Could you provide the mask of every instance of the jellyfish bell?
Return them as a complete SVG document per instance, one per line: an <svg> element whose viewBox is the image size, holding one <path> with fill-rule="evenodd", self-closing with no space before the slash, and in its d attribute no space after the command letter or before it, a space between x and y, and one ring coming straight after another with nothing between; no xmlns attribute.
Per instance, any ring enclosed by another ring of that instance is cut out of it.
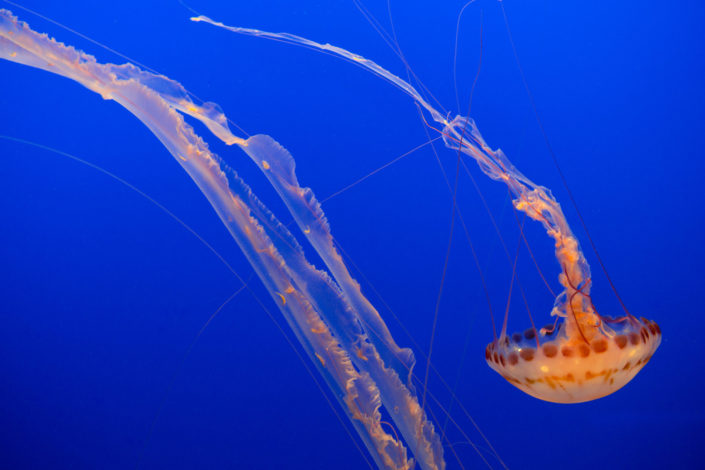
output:
<svg viewBox="0 0 705 470"><path fill-rule="evenodd" d="M644 367L661 343L661 329L656 323L645 318L638 319L628 314L619 318L603 317L595 312L582 312L581 316L569 312L558 325L548 325L538 330L531 328L522 333L502 334L486 347L485 356L488 365L513 385L535 398L556 403L579 403L594 400L608 395L622 388Z"/></svg>

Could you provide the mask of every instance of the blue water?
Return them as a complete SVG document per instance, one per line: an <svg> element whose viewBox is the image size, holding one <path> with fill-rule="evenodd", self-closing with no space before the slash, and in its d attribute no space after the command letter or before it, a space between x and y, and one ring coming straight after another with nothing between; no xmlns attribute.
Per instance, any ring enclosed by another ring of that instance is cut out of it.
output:
<svg viewBox="0 0 705 470"><path fill-rule="evenodd" d="M125 179L176 214L221 253L251 285L285 335L248 292L236 296L210 323L185 357L200 328L241 284L201 242L148 200L94 169L48 151L0 139L0 322L0 468L116 468L367 469L366 459L285 338L292 338L278 311L203 196L149 131L123 109L68 80L4 61L0 65L0 133L69 152ZM702 32L705 10L701 2L635 2L619 4L505 1L505 6L522 66L549 139L607 269L631 312L659 322L665 338L650 364L623 390L596 402L567 406L540 402L516 390L484 364L484 346L493 338L488 308L462 227L456 223L432 359L508 468L695 468L702 464L705 414L702 367L704 224L702 193L705 100ZM296 157L299 180L323 199L425 141L426 134L412 101L391 86L341 60L292 46L239 36L187 21L190 14L179 2L27 2L23 4L178 81L201 98L219 103L229 117L248 132L271 134ZM358 268L353 270L400 344L427 351L450 227L451 199L434 153L425 147L323 204L336 238ZM500 147L529 178L552 189L582 243L594 274L593 300L601 313L621 314L550 157L519 74L498 2L481 0L466 10L460 33L457 70L460 107L464 115L481 54L482 65L470 112L490 147ZM404 67L351 2L192 2L193 8L225 23L296 34L348 48L404 76ZM392 2L395 30L409 65L447 111L458 112L453 84L454 27L462 2ZM494 311L503 316L512 271L472 182L460 172L458 201L484 271ZM290 220L271 188L241 151L212 146L287 224ZM547 323L552 300L524 248L517 264L532 314L539 324ZM505 189L471 169L513 253L518 234ZM0 1L35 28L110 62L125 60L42 19ZM539 265L555 289L557 270L549 240L533 222L526 231ZM482 460L451 422L446 429L465 468L481 467ZM449 411L494 469L502 467L456 404ZM509 307L511 331L529 326L522 298L515 293ZM454 155L438 146L438 156L451 180L455 171ZM389 29L385 2L367 2L372 13ZM448 407L450 393L433 377L429 389ZM433 408L439 428L447 422L438 408ZM460 468L447 447L448 468ZM198 132L214 143L202 126Z"/></svg>

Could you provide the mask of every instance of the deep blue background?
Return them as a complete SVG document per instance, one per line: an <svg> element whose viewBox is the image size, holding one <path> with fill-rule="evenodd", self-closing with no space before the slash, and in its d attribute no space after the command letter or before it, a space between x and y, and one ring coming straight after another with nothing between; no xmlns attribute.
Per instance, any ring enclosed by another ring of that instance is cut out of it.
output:
<svg viewBox="0 0 705 470"><path fill-rule="evenodd" d="M364 459L282 335L249 294L238 295L207 328L184 362L184 354L205 321L240 284L196 238L147 200L97 171L52 153L0 139L0 468L177 468L367 468ZM493 338L487 308L464 235L456 229L433 360L509 468L693 468L702 463L705 414L702 373L704 226L702 193L705 103L702 25L705 20L703 2L522 2L504 1L521 62L548 135L608 269L632 313L658 321L665 340L649 365L622 391L596 402L567 406L539 402L514 389L484 364L484 345ZM189 12L177 2L26 2L27 6L177 80L196 95L219 103L231 119L250 133L269 133L297 158L299 178L322 199L424 141L424 129L410 100L386 83L342 61L299 48L236 35L187 21ZM4 61L0 65L0 134L25 139L75 154L126 179L174 212L209 242L246 278L252 271L201 194L154 137L128 112L68 80ZM425 148L324 204L336 238L360 269L418 343L426 351L449 231L451 201L433 153ZM586 239L542 139L512 54L499 3L480 0L463 16L457 65L460 102L466 103L478 63L482 23L482 66L471 112L489 145L502 148L524 174L554 191L584 246ZM192 7L225 23L297 34L350 49L404 75L404 67L350 2L260 0L256 2L193 2ZM395 30L409 64L446 109L457 113L452 71L456 18L463 1L393 2ZM510 268L470 180L461 174L459 204L479 252L496 311L505 309ZM213 146L286 222L290 221L265 181L240 151ZM524 250L518 266L536 322L546 323L552 301ZM517 231L504 189L472 170L510 245L515 247ZM37 29L107 61L122 62L121 58L43 20L1 2ZM549 241L533 223L526 229L541 266L555 287L557 270ZM594 300L601 312L621 313L591 250L585 247L595 275ZM401 345L414 345L367 283L362 286L382 312ZM482 464L472 449L450 425L450 437L466 468ZM450 412L494 466L500 466L456 405ZM529 325L518 296L511 303L511 330ZM281 317L256 278L251 285L281 325ZM387 27L386 2L367 2L373 14ZM439 157L452 176L454 155L439 147ZM434 379L430 388L447 406L449 393ZM213 143L202 125L195 129Z"/></svg>

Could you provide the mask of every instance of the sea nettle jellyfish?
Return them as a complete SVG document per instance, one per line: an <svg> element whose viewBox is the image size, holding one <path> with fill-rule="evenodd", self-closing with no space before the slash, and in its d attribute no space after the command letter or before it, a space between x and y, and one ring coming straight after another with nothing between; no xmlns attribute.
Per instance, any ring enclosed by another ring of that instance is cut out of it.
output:
<svg viewBox="0 0 705 470"><path fill-rule="evenodd" d="M485 356L489 365L511 383L523 391L539 399L561 403L576 403L602 398L627 384L649 360L661 342L661 331L656 323L644 318L638 319L625 310L626 315L615 318L599 315L590 298L591 279L590 268L559 204L548 189L532 182L513 165L500 149L493 150L486 144L473 120L459 115L449 121L411 85L370 60L339 47L319 43L287 33L273 33L254 29L228 26L200 15L191 20L207 23L236 33L272 39L325 51L348 59L384 79L410 96L438 125L446 147L474 159L486 175L507 185L514 197L514 208L542 224L555 244L555 256L561 268L559 279L564 290L557 295L551 315L561 318L560 323L537 330L534 326L523 333L506 334L506 321L499 337L487 346Z"/></svg>
<svg viewBox="0 0 705 470"><path fill-rule="evenodd" d="M313 191L298 184L293 156L271 137L259 134L246 138L232 134L221 108L212 103L197 104L179 83L130 64L119 65L98 63L95 58L36 32L6 10L0 10L0 57L69 78L126 108L151 130L202 191L247 258L380 468L409 469L417 462L424 469L445 469L443 438L427 415L426 381L420 395L413 384L414 355L411 350L398 346L381 316L365 296L337 250L327 220ZM514 209L542 224L555 246L562 288L551 312L560 321L537 331L533 326L522 334L507 335L505 323L498 337L487 347L485 356L490 366L516 387L537 398L560 403L575 403L603 397L624 386L646 363L660 343L660 331L656 323L627 314L616 318L599 315L590 297L591 271L560 207L549 190L533 182L516 169L501 150L493 150L482 137L473 120L463 116L449 117L436 110L414 86L368 59L341 48L292 35L228 26L200 15L191 19L237 33L267 38L320 50L345 58L380 77L407 94L424 112L431 128L438 132L447 148L462 157L473 159L487 176L506 185L513 196ZM296 237L268 210L234 171L228 168L184 119L185 114L201 122L223 143L241 148L255 163L278 193L301 233L325 263L327 271L316 269L307 259ZM380 411L383 406L394 425L387 422Z"/></svg>

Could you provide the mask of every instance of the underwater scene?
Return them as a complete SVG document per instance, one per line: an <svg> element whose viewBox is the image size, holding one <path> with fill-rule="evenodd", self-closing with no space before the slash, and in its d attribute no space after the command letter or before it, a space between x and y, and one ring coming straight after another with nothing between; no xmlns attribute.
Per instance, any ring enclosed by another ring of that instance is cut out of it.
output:
<svg viewBox="0 0 705 470"><path fill-rule="evenodd" d="M701 349L705 211L699 193L705 171L704 5L697 2L584 4L504 1L180 1L117 2L2 0L0 4L0 211L0 253L1 469L148 469L470 469L700 468L705 457L705 396Z"/></svg>

